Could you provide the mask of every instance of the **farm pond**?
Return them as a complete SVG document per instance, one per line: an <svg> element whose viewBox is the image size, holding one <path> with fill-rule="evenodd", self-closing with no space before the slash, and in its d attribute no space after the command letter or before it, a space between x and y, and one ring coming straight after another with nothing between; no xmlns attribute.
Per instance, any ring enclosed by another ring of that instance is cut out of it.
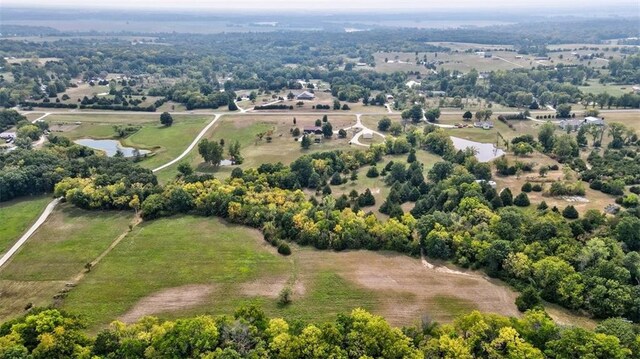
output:
<svg viewBox="0 0 640 359"><path fill-rule="evenodd" d="M113 140L80 139L73 142L97 150L104 151L108 157L112 157L119 151L126 157L132 157L136 155L136 151L138 151L139 155L149 154L151 151L122 146L122 145L119 141Z"/></svg>

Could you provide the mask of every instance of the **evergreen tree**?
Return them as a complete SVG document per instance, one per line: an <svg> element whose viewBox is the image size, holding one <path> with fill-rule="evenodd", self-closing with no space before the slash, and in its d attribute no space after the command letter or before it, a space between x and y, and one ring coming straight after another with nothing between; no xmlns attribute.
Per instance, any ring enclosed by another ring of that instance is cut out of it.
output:
<svg viewBox="0 0 640 359"><path fill-rule="evenodd" d="M504 206L509 206L513 205L513 197L512 193L509 188L506 188L502 190L499 195L502 202Z"/></svg>

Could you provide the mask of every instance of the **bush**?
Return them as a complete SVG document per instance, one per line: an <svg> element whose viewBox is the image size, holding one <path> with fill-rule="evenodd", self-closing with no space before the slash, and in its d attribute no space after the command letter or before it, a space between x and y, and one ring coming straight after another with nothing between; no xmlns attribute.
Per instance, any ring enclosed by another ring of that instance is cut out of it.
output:
<svg viewBox="0 0 640 359"><path fill-rule="evenodd" d="M280 292L278 296L278 305L281 306L285 306L291 303L292 301L292 296L293 292L290 286L285 286Z"/></svg>
<svg viewBox="0 0 640 359"><path fill-rule="evenodd" d="M291 250L289 245L287 243L283 242L281 242L278 246L278 253L283 255L286 256L290 255L291 254Z"/></svg>
<svg viewBox="0 0 640 359"><path fill-rule="evenodd" d="M541 192L543 189L542 185L535 183L537 184L534 184L531 188L533 192Z"/></svg>
<svg viewBox="0 0 640 359"><path fill-rule="evenodd" d="M533 309L541 306L542 301L539 293L533 286L529 286L523 290L521 294L517 297L515 303L519 311L524 312L530 309Z"/></svg>
<svg viewBox="0 0 640 359"><path fill-rule="evenodd" d="M514 198L513 203L515 205L521 207L526 207L530 205L530 202L528 197L526 193L522 192Z"/></svg>
<svg viewBox="0 0 640 359"><path fill-rule="evenodd" d="M568 219L577 219L579 216L579 214L575 207L571 205L567 205L562 212L563 217L567 218Z"/></svg>
<svg viewBox="0 0 640 359"><path fill-rule="evenodd" d="M528 193L532 191L532 184L530 182L526 182L521 188L522 192L524 192Z"/></svg>
<svg viewBox="0 0 640 359"><path fill-rule="evenodd" d="M367 172L366 175L366 177L371 178L375 178L379 176L379 173L376 166L371 166Z"/></svg>

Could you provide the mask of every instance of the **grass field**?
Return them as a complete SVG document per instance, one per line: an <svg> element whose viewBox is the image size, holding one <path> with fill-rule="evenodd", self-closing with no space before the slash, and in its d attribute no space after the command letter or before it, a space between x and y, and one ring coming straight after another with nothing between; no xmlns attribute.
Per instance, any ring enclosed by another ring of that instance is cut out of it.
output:
<svg viewBox="0 0 640 359"><path fill-rule="evenodd" d="M64 301L63 308L85 315L95 330L116 317L134 321L138 315L152 314L167 318L204 313L218 314L228 313L242 303L257 303L272 315L308 321L323 321L356 307L363 307L386 316L393 324L411 324L426 313L439 320L449 321L456 315L476 308L512 315L518 314L513 305L515 293L494 281L489 281L472 273L462 274L443 273L425 268L420 261L403 255L380 252L356 251L340 253L293 246L294 253L287 258L279 255L263 241L259 232L248 228L228 224L218 219L181 216L145 223L137 227L97 266L72 290ZM277 305L277 294L287 284L294 288L293 304L283 308ZM173 300L175 305L165 306Z"/></svg>
<svg viewBox="0 0 640 359"><path fill-rule="evenodd" d="M313 116L251 114L253 115L225 115L206 133L205 138L216 141L225 140L225 152L229 144L237 140L241 145L241 153L245 160L239 167L244 168L257 167L264 163L273 163L280 162L288 164L305 153L340 149L349 151L348 139L338 139L336 135L332 140L325 140L319 144L313 144L309 150L303 151L299 142L295 142L289 131L294 127L302 128L314 125L316 119L321 119L322 115ZM229 176L235 166L226 166L215 168L205 164L195 148L183 160L202 172L211 173L218 177L224 178ZM355 122L355 115L329 115L329 120L332 124L334 130L344 127L352 126ZM177 172L177 164L158 173L159 180L164 181L174 177ZM272 142L267 142L266 137L260 140L255 135L272 130ZM294 116L296 120L296 125L292 124Z"/></svg>
<svg viewBox="0 0 640 359"><path fill-rule="evenodd" d="M51 304L54 294L63 289L65 284L82 271L85 264L100 255L119 234L126 230L132 214L123 212L89 212L77 209L67 205L60 205L29 240L0 271L0 320L4 320L17 314L29 302L39 306Z"/></svg>
<svg viewBox="0 0 640 359"><path fill-rule="evenodd" d="M73 140L84 138L105 139L116 139L115 125L128 125L141 126L140 130L121 141L123 145L150 150L155 154L141 162L142 167L154 168L173 159L183 152L207 123L212 120L212 116L196 115L175 115L173 125L169 127L161 126L157 121L157 116L141 116L131 115L123 117L115 115L86 115L79 116L52 115L46 118L49 122L51 130L56 134L60 134ZM77 126L76 122L81 122Z"/></svg>
<svg viewBox="0 0 640 359"><path fill-rule="evenodd" d="M626 93L632 92L632 84L626 85L601 84L597 81L588 81L589 86L579 86L579 89L584 93L589 93L596 94L607 93L613 96L620 96Z"/></svg>
<svg viewBox="0 0 640 359"><path fill-rule="evenodd" d="M34 223L46 206L51 200L51 198L44 196L30 198L0 203L0 234L0 256Z"/></svg>

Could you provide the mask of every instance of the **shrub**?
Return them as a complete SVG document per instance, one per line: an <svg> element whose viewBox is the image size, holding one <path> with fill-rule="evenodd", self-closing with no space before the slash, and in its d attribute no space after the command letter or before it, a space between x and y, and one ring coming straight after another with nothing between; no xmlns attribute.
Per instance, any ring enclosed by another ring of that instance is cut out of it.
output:
<svg viewBox="0 0 640 359"><path fill-rule="evenodd" d="M375 178L379 176L379 173L376 166L371 166L367 172L366 175L366 177L371 178Z"/></svg>
<svg viewBox="0 0 640 359"><path fill-rule="evenodd" d="M519 311L524 312L530 309L533 309L541 306L542 301L539 293L533 286L529 286L523 290L521 294L517 297L515 303Z"/></svg>
<svg viewBox="0 0 640 359"><path fill-rule="evenodd" d="M526 207L530 205L530 202L528 197L526 193L522 192L514 198L513 203L515 205L521 207Z"/></svg>
<svg viewBox="0 0 640 359"><path fill-rule="evenodd" d="M562 212L563 217L567 218L568 219L577 219L579 216L579 214L573 205L567 205Z"/></svg>
<svg viewBox="0 0 640 359"><path fill-rule="evenodd" d="M537 184L535 184L531 187L532 191L537 192L541 192L543 189L542 185L535 183Z"/></svg>
<svg viewBox="0 0 640 359"><path fill-rule="evenodd" d="M526 192L528 193L532 191L532 184L530 182L526 182L521 188L522 192Z"/></svg>
<svg viewBox="0 0 640 359"><path fill-rule="evenodd" d="M278 305L282 306L286 306L292 302L292 296L293 292L290 286L285 286L280 292L278 296Z"/></svg>
<svg viewBox="0 0 640 359"><path fill-rule="evenodd" d="M278 253L283 255L287 256L291 254L291 250L289 245L287 243L283 242L281 242L278 246Z"/></svg>

